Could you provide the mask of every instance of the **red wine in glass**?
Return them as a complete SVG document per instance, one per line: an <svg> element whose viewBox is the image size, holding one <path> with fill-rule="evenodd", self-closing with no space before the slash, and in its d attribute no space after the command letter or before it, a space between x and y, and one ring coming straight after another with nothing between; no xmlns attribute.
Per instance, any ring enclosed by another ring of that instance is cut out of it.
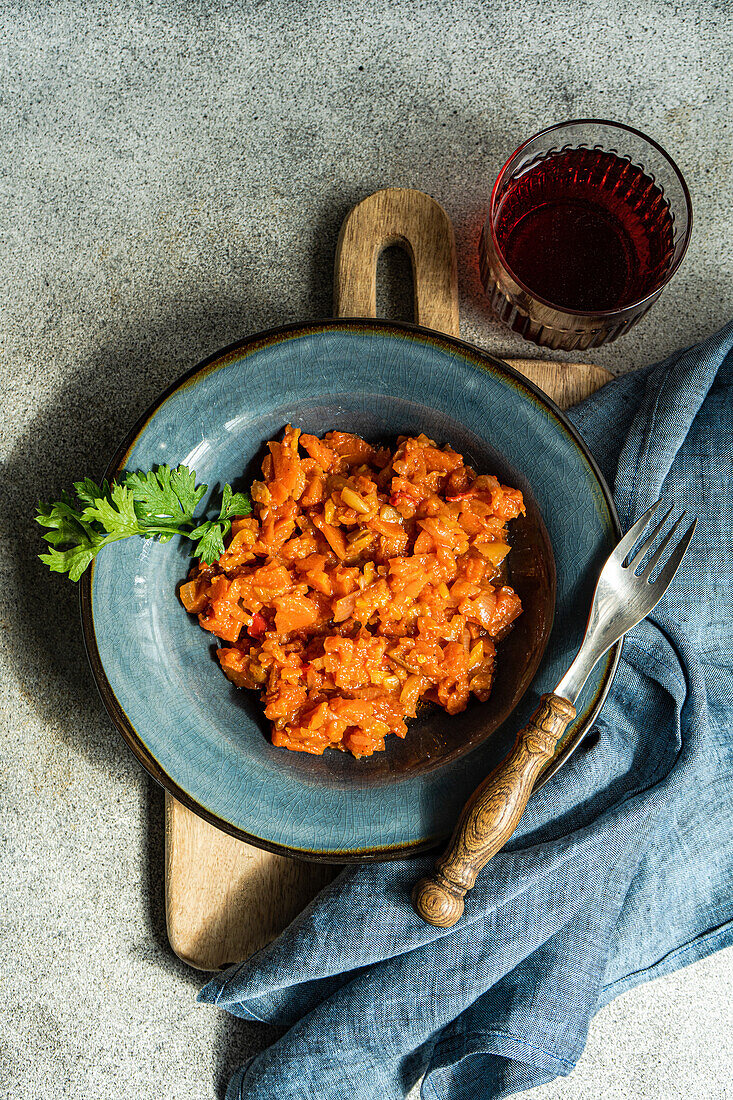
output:
<svg viewBox="0 0 733 1100"><path fill-rule="evenodd" d="M479 248L482 281L496 314L509 326L540 345L571 350L599 346L626 331L647 311L678 267L688 244L692 211L687 189L677 166L655 142L629 127L599 120L579 120L549 128L524 143L504 166L494 188Z"/></svg>
<svg viewBox="0 0 733 1100"><path fill-rule="evenodd" d="M649 294L664 280L674 252L673 224L670 210L658 185L638 167L614 154L599 150L575 149L548 156L512 181L500 202L495 223L496 238L509 268L534 294L561 308L591 312L617 309Z"/></svg>

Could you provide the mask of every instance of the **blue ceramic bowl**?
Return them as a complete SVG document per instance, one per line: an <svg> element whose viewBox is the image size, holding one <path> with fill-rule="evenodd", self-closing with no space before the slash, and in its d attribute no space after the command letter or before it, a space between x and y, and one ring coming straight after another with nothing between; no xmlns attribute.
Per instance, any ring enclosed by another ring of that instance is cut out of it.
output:
<svg viewBox="0 0 733 1100"><path fill-rule="evenodd" d="M505 364L461 342L419 328L376 321L335 321L285 329L251 338L204 363L176 383L132 431L110 466L110 472L184 462L211 488L228 481L243 489L255 475L263 444L290 422L313 434L341 428L375 439L422 432L469 455L475 465L522 489L529 505L527 526L515 530L515 569L522 564L516 538L537 552L525 555L526 575L510 577L528 609L499 650L497 684L490 700L450 719L440 710L414 722L405 741L389 737L387 751L362 761L332 750L319 758L272 747L258 697L229 685L213 656L212 640L182 608L175 592L189 565L184 539L163 544L133 538L106 548L82 582L82 612L86 643L97 683L114 722L145 767L184 804L222 829L260 846L303 856L337 861L393 858L431 846L449 833L465 800L481 778L502 758L544 691L551 690L568 667L581 641L596 575L620 535L610 494L576 431L547 397ZM618 657L615 649L593 671L578 702L578 716L541 779L546 780L575 746L603 703ZM551 633L553 570L547 527L557 573L556 610Z"/></svg>

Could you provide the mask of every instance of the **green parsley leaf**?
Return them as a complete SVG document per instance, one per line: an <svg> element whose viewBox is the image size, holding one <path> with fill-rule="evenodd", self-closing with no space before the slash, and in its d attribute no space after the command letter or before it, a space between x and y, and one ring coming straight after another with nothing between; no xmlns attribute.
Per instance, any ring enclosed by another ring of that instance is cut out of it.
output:
<svg viewBox="0 0 733 1100"><path fill-rule="evenodd" d="M195 473L182 466L173 471L170 466L165 465L147 473L131 472L125 475L124 484L134 495L136 514L142 526L159 528L166 527L178 528L184 522L191 521L196 507L206 492L207 485L195 486Z"/></svg>
<svg viewBox="0 0 733 1100"><path fill-rule="evenodd" d="M227 521L224 525L218 521L207 521L190 532L188 537L198 542L197 548L194 552L196 556L200 557L205 563L210 564L217 560L224 552L223 537L228 533L230 525Z"/></svg>
<svg viewBox="0 0 733 1100"><path fill-rule="evenodd" d="M104 535L96 532L92 525L85 523L80 516L68 502L69 498L64 494L65 498L50 507L39 503L36 520L43 526L49 529L42 536L50 545L48 552L38 556L53 572L68 572L72 580L76 582L105 541ZM67 549L57 549L66 545Z"/></svg>
<svg viewBox="0 0 733 1100"><path fill-rule="evenodd" d="M193 516L195 509L207 490L208 486L204 484L197 487L195 472L180 464L176 469L171 471L170 480L171 489L175 494L185 515Z"/></svg>
<svg viewBox="0 0 733 1100"><path fill-rule="evenodd" d="M46 530L43 537L49 545L48 551L38 556L54 572L67 573L74 582L78 579L104 545L135 535L167 541L176 533L189 538L196 544L193 554L210 564L224 552L224 539L231 527L231 517L249 515L252 507L246 494L233 494L230 485L224 485L218 518L201 522L194 519L194 512L207 490L207 485L196 485L195 472L182 465L174 469L167 465L148 472L125 472L120 482L110 485L104 480L100 485L88 478L74 483L77 500L64 491L53 505L39 504L35 519Z"/></svg>
<svg viewBox="0 0 733 1100"><path fill-rule="evenodd" d="M105 479L99 486L89 478L86 478L81 481L74 483L74 488L79 501L86 504L93 504L101 497L109 499L110 495L110 487Z"/></svg>
<svg viewBox="0 0 733 1100"><path fill-rule="evenodd" d="M234 517L248 516L251 512L251 504L249 499L245 494L239 493L234 494L228 484L225 484L222 494L222 504L219 516L219 520L229 520Z"/></svg>
<svg viewBox="0 0 733 1100"><path fill-rule="evenodd" d="M120 484L113 484L109 497L101 495L84 508L81 514L82 521L93 524L98 522L108 535L115 535L117 539L141 533L141 529L136 512L134 498L131 490Z"/></svg>
<svg viewBox="0 0 733 1100"><path fill-rule="evenodd" d="M62 542L85 537L89 535L89 529L82 521L80 515L66 498L50 506L40 503L37 507L36 521L42 526L50 529L43 537L53 545L57 545Z"/></svg>
<svg viewBox="0 0 733 1100"><path fill-rule="evenodd" d="M71 580L76 582L91 562L97 552L81 545L79 545L65 551L52 548L46 553L39 555L40 560L49 566L51 572L68 573Z"/></svg>

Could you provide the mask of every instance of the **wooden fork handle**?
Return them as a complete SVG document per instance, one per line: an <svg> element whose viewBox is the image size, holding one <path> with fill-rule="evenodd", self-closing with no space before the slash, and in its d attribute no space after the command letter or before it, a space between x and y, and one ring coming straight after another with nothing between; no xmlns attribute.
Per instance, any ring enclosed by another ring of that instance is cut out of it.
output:
<svg viewBox="0 0 733 1100"><path fill-rule="evenodd" d="M417 881L412 894L413 907L423 920L438 927L451 928L463 914L465 894L474 886L478 874L485 865L507 842L514 832L525 809L537 776L552 757L557 743L576 713L572 703L550 692L542 696L539 706L523 729L519 732L513 749L475 791L464 807L446 853L437 860L434 874Z"/></svg>

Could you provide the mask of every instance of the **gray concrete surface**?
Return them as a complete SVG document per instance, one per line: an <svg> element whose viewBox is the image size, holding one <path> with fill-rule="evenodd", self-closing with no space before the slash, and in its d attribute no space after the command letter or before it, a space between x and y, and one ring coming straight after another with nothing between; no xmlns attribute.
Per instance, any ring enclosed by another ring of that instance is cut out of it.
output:
<svg viewBox="0 0 733 1100"><path fill-rule="evenodd" d="M237 1061L269 1040L268 1029L238 1023L193 1001L201 978L173 957L166 943L162 905L162 796L126 751L97 698L82 649L75 591L36 564L37 534L28 520L37 497L52 497L75 476L101 470L123 432L163 387L203 356L251 331L330 312L333 251L339 225L350 204L384 184L421 187L443 202L458 228L463 336L498 352L532 354L532 347L498 329L481 298L474 257L478 231L495 171L518 141L553 120L590 115L630 122L656 137L679 161L693 193L696 225L688 258L662 300L632 335L592 357L620 373L704 336L733 315L730 152L731 12L727 3L608 0L574 5L553 0L310 3L160 2L0 2L0 160L2 448L2 793L0 1096L14 1098L214 1098ZM625 995L596 1017L585 1056L571 1077L533 1092L535 1100L733 1097L731 952Z"/></svg>

